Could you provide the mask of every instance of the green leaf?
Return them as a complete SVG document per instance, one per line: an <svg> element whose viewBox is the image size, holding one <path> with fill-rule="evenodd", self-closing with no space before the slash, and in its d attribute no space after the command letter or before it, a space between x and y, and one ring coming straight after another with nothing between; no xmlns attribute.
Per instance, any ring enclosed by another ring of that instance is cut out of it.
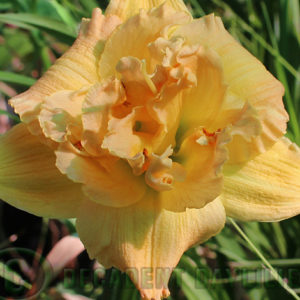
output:
<svg viewBox="0 0 300 300"><path fill-rule="evenodd" d="M193 11L193 15L197 17L202 16L206 15L205 14L205 13L203 9L199 3L199 1L195 0L190 0L191 3L194 8Z"/></svg>
<svg viewBox="0 0 300 300"><path fill-rule="evenodd" d="M9 13L5 14L0 14L0 22L2 22L17 25L22 24L22 23L26 25L32 25L38 28L42 29L46 29L57 32L61 34L63 34L69 37L75 38L77 36L73 29L65 25L66 24L50 18L39 16L34 14L26 13L20 13L16 14L12 13Z"/></svg>
<svg viewBox="0 0 300 300"><path fill-rule="evenodd" d="M67 25L71 28L72 28L75 33L77 25L75 21L67 9L66 9L60 4L57 1L53 0L50 3L55 9L57 13L66 25Z"/></svg>
<svg viewBox="0 0 300 300"><path fill-rule="evenodd" d="M282 82L285 88L285 97L287 108L290 118L290 124L293 130L295 136L295 140L299 143L300 143L300 131L299 124L293 101L290 90L287 77L283 67L280 63L278 59L276 58L275 62L275 66L279 80ZM266 6L264 2L261 2L261 5L264 17L266 21L267 27L268 32L272 43L273 48L279 52L278 42L274 33L273 30L269 14ZM300 80L299 76L298 77Z"/></svg>
<svg viewBox="0 0 300 300"><path fill-rule="evenodd" d="M31 40L27 32L22 31L15 28L8 28L4 31L5 45L9 51L12 56L16 55L21 59L35 52L35 50Z"/></svg>
<svg viewBox="0 0 300 300"><path fill-rule="evenodd" d="M174 273L177 279L178 284L180 285L184 293L189 300L197 300L202 299L209 300L213 300L212 296L202 283L192 276L188 273L183 271L183 270L177 268L177 269L174 270Z"/></svg>
<svg viewBox="0 0 300 300"><path fill-rule="evenodd" d="M93 9L99 6L95 0L80 0L81 5L90 13L91 13Z"/></svg>
<svg viewBox="0 0 300 300"><path fill-rule="evenodd" d="M254 240L255 240L256 244L256 246L260 251L265 250L269 251L269 252L272 256L276 256L277 254L274 250L272 246L269 242L267 236L262 232L260 224L257 222L248 222L244 224L243 223L243 228L249 239Z"/></svg>
<svg viewBox="0 0 300 300"><path fill-rule="evenodd" d="M5 115L12 119L13 120L17 122L21 122L20 121L19 117L16 116L5 110L1 109L0 110L0 115Z"/></svg>
<svg viewBox="0 0 300 300"><path fill-rule="evenodd" d="M238 239L233 235L231 229L230 231L228 226L222 232L222 234L217 235L215 238L220 246L215 250L222 253L228 257L229 258L235 261L242 261L247 259L247 257L243 249L239 243Z"/></svg>
<svg viewBox="0 0 300 300"><path fill-rule="evenodd" d="M28 282L24 281L22 277L17 273L1 262L0 263L0 277L1 277L17 285L20 285L30 290L33 287Z"/></svg>
<svg viewBox="0 0 300 300"><path fill-rule="evenodd" d="M4 71L0 71L0 81L15 83L26 86L30 86L34 84L36 81L35 79L22 75L17 74L10 72Z"/></svg>
<svg viewBox="0 0 300 300"><path fill-rule="evenodd" d="M235 17L238 24L244 31L248 33L263 47L281 63L286 69L287 70L298 80L300 79L300 75L298 71L280 54L278 50L274 48L266 42L264 38L262 38L261 34L257 33L256 30L249 25L241 18L225 3L219 0L212 0L213 2L217 4L221 7L225 9L228 9Z"/></svg>
<svg viewBox="0 0 300 300"><path fill-rule="evenodd" d="M282 257L286 257L287 255L286 242L284 234L282 229L280 223L276 222L271 224L273 225L272 226L275 234L274 233L274 237L275 245L277 246Z"/></svg>
<svg viewBox="0 0 300 300"><path fill-rule="evenodd" d="M12 8L12 3L6 2L4 3L0 3L0 10L6 10Z"/></svg>
<svg viewBox="0 0 300 300"><path fill-rule="evenodd" d="M30 30L36 30L36 27L29 25L23 22L15 21L6 20L5 18L6 17L1 14L0 15L0 22L6 23L14 25L23 29Z"/></svg>

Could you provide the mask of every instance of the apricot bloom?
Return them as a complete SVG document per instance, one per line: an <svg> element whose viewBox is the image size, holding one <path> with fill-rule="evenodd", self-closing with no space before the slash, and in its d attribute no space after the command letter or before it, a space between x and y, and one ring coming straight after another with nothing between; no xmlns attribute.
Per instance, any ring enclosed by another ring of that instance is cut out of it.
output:
<svg viewBox="0 0 300 300"><path fill-rule="evenodd" d="M23 121L0 138L0 197L12 205L38 215L56 218L77 218L77 230L91 258L95 258L106 267L114 266L129 273L144 299L158 299L169 295L166 281L183 253L194 244L204 242L223 228L226 215L242 220L275 221L291 217L300 213L300 157L299 148L284 138L288 116L282 103L283 87L265 68L261 63L241 46L225 29L220 18L211 15L198 19L193 19L181 0L169 0L162 4L163 0L112 0L104 16L99 9L95 9L91 19L83 19L79 35L73 46L26 92L13 98L10 102Z"/></svg>

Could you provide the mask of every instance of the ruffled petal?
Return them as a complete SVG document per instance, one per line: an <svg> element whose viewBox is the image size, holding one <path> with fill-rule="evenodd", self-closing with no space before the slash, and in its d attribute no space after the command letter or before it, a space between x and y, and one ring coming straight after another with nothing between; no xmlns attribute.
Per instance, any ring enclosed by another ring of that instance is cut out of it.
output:
<svg viewBox="0 0 300 300"><path fill-rule="evenodd" d="M59 172L55 165L55 155L48 147L40 143L38 138L30 134L28 130L24 124L19 124L9 131L4 135L0 137L0 198L12 205L18 208L40 216L55 218L68 218L75 217L78 211L79 206L84 196L81 190L81 185L73 182Z"/></svg>
<svg viewBox="0 0 300 300"><path fill-rule="evenodd" d="M115 79L111 79L102 83L95 84L90 90L83 104L82 109L83 114L81 118L82 120L83 131L82 140L82 146L92 155L98 156L103 152L101 148L104 136L106 133L110 114L109 113L110 109L124 98L124 92L120 81Z"/></svg>
<svg viewBox="0 0 300 300"><path fill-rule="evenodd" d="M102 146L104 149L108 149L111 154L122 158L129 159L133 157L139 153L139 152L143 152L143 149L152 149L153 145L153 139L158 135L161 130L159 124L156 123L155 120L150 117L145 108L141 107L137 107L132 110L132 112L122 119L116 118L111 118L108 124L108 133L104 138Z"/></svg>
<svg viewBox="0 0 300 300"><path fill-rule="evenodd" d="M224 172L224 188L220 198L225 206L227 215L241 220L250 221L277 221L295 216L300 213L300 149L285 138L281 138L271 149L264 153L259 155L249 162L243 165L227 166Z"/></svg>
<svg viewBox="0 0 300 300"><path fill-rule="evenodd" d="M163 154L159 156L155 154L152 154L150 159L148 168L145 174L145 180L148 185L157 191L164 191L171 190L175 187L173 185L175 181L183 181L186 176L186 172L184 168L180 164L172 162L172 159L168 157L171 156L173 151L170 145Z"/></svg>
<svg viewBox="0 0 300 300"><path fill-rule="evenodd" d="M218 115L222 109L227 88L226 84L224 83L222 66L220 58L218 54L211 50L205 49L202 47L196 47L196 49L190 52L195 52L189 58L187 53L182 53L182 61L187 60L186 65L190 65L191 70L193 68L197 78L197 82L196 86L186 91L183 96L183 106L182 111L181 126L185 128L195 128L203 125L208 130L215 131L221 127L216 128L214 124Z"/></svg>
<svg viewBox="0 0 300 300"><path fill-rule="evenodd" d="M93 12L91 20L87 19L83 19L79 36L71 48L59 59L55 63L29 90L11 99L10 104L14 107L16 112L20 115L22 121L28 124L31 132L37 135L41 133L37 120L37 116L40 110L40 104L49 96L61 90L77 90L84 86L93 84L99 79L98 74L98 62L104 46L105 41L117 25L121 22L118 17L114 16L106 17L103 16L100 9L96 8Z"/></svg>
<svg viewBox="0 0 300 300"><path fill-rule="evenodd" d="M173 32L172 36L183 36L189 45L199 44L214 50L218 53L221 59L224 72L224 81L228 85L230 90L237 98L242 100L242 107L247 101L256 110L262 126L262 131L258 136L252 139L247 144L252 153L252 156L267 150L285 133L288 116L283 105L282 98L284 91L283 85L269 73L260 61L259 61L245 49L226 31L220 18L210 15L194 21L192 23L181 26Z"/></svg>
<svg viewBox="0 0 300 300"><path fill-rule="evenodd" d="M115 74L115 69L120 59L123 57L131 56L140 59L146 59L148 65L151 61L151 57L147 47L149 43L153 41L161 35L161 31L167 26L186 23L190 20L190 16L183 12L177 12L169 6L165 4L147 12L143 10L138 14L129 19L123 24L111 35L106 43L100 62L99 69L101 79L102 78L106 78ZM120 1L121 4L127 2L129 1Z"/></svg>
<svg viewBox="0 0 300 300"><path fill-rule="evenodd" d="M67 91L65 90L55 93L49 97L47 97L46 101L42 104L40 113L39 117L39 121L42 129L45 136L57 142L62 142L66 141L69 135L73 134L78 139L76 141L80 140L81 134L81 121L80 117L82 113L82 104L84 100L87 93L87 88L77 91Z"/></svg>
<svg viewBox="0 0 300 300"><path fill-rule="evenodd" d="M153 299L158 300L169 295L167 284L172 271L185 251L195 244L204 242L223 228L225 220L225 213L224 208L219 200L215 200L201 209L188 209L184 212L176 213L165 210L154 194L148 193L146 198L140 202L127 208L117 209L101 206L91 202L84 203L80 215L77 220L77 229L80 237L88 251L91 258L95 258L106 267L114 266L123 271L127 272L141 293L143 299Z"/></svg>
<svg viewBox="0 0 300 300"><path fill-rule="evenodd" d="M139 201L144 195L146 191L146 187L143 178L135 176L127 162L107 155L97 159L86 156L78 151L70 144L66 143L60 145L60 146L56 152L57 159L56 164L60 171L73 181L83 184L83 191L90 199L103 205L114 207L122 207L130 205Z"/></svg>
<svg viewBox="0 0 300 300"><path fill-rule="evenodd" d="M225 109L223 111L218 118L221 122L227 122L230 118L229 114L233 113L232 117L232 121L230 126L230 133L232 137L232 141L228 145L229 155L228 164L235 164L240 162L244 162L250 160L256 152L249 146L253 140L261 134L262 130L262 126L256 109L247 102L240 110L241 111L236 110L231 112Z"/></svg>
<svg viewBox="0 0 300 300"><path fill-rule="evenodd" d="M130 106L134 106L143 105L152 97L155 92L156 88L149 75L146 71L146 61L141 61L136 58L132 57L122 57L117 64L116 69L121 75L121 80L125 90Z"/></svg>
<svg viewBox="0 0 300 300"><path fill-rule="evenodd" d="M226 131L213 133L209 133L202 129L198 129L184 140L178 153L172 156L173 161L178 162L185 170L186 175L184 180L179 180L174 182L172 190L160 193L159 196L165 208L174 211L185 211L186 208L201 208L219 196L222 190L223 184L222 167L228 157L227 151L225 146L230 141L230 137Z"/></svg>
<svg viewBox="0 0 300 300"><path fill-rule="evenodd" d="M189 14L189 12L187 8L182 0L141 0L132 0L128 1L120 0L111 0L109 5L106 10L106 15L116 15L122 19L122 20L126 20L131 17L139 13L140 9L149 10L155 8L164 3L168 4L170 6L177 11L181 11L185 12Z"/></svg>

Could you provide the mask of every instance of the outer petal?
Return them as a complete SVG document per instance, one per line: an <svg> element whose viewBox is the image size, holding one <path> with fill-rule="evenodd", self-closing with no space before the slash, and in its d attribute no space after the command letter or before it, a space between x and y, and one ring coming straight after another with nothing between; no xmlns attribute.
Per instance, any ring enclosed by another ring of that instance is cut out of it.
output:
<svg viewBox="0 0 300 300"><path fill-rule="evenodd" d="M106 44L101 58L99 67L100 77L105 78L114 75L117 64L122 57L132 56L141 59L146 59L148 65L151 61L150 53L147 48L148 44L160 36L161 31L167 26L186 23L190 20L190 16L182 12L177 12L167 5L163 5L147 12L142 10L138 15L136 15L129 19L123 24L111 35ZM128 1L119 1L123 3Z"/></svg>
<svg viewBox="0 0 300 300"><path fill-rule="evenodd" d="M40 143L37 137L31 135L24 124L21 124L16 126L4 135L0 137L0 198L16 207L37 215L55 218L68 218L76 216L80 203L84 196L81 191L81 185L74 183L61 174L55 166L55 155L48 147Z"/></svg>
<svg viewBox="0 0 300 300"><path fill-rule="evenodd" d="M131 17L139 13L140 9L150 10L151 9L157 7L163 3L166 3L173 8L178 11L183 11L189 13L187 8L182 0L153 0L132 0L128 1L120 0L111 0L109 5L106 10L106 15L115 15L119 16L122 20L126 20Z"/></svg>
<svg viewBox="0 0 300 300"><path fill-rule="evenodd" d="M46 97L56 92L63 90L77 90L86 85L94 84L98 79L98 70L97 70L99 58L103 49L105 39L121 21L115 16L105 18L101 13L101 9L95 9L91 20L87 19L83 19L79 36L73 45L42 77L42 78L27 91L11 99L10 104L14 107L16 112L21 116L22 121L30 125L29 129L35 134L39 134L40 130L36 118L40 108L40 104L44 101Z"/></svg>
<svg viewBox="0 0 300 300"><path fill-rule="evenodd" d="M227 215L239 219L247 221L277 221L295 216L300 213L300 149L286 138L282 138L268 151L255 157L252 161L240 166L227 166L225 170L224 187L221 198L226 210Z"/></svg>
<svg viewBox="0 0 300 300"><path fill-rule="evenodd" d="M143 299L153 299L158 300L169 295L167 284L172 270L177 264L183 253L194 244L203 242L219 232L224 227L225 215L224 209L220 201L216 200L201 209L189 209L181 213L170 212L161 207L159 200L155 198L154 194L148 194L146 198L137 204L127 208L115 209L101 206L94 203L84 203L82 212L77 221L77 229L80 237L88 251L91 258L97 258L105 267L114 266L127 272L140 291Z"/></svg>
<svg viewBox="0 0 300 300"><path fill-rule="evenodd" d="M133 175L131 168L125 161L109 156L103 156L98 159L84 156L74 150L70 144L65 143L60 146L56 152L57 160L56 164L60 171L75 182L83 183L83 191L90 199L103 205L114 207L122 207L130 205L140 200L144 195L146 191L146 186L143 180L143 178Z"/></svg>
<svg viewBox="0 0 300 300"><path fill-rule="evenodd" d="M273 77L258 60L245 49L226 31L220 18L210 15L197 20L190 24L184 25L179 28L172 34L175 36L180 35L186 38L187 43L194 44L199 44L213 49L220 55L223 66L225 83L229 85L230 91L243 101L247 101L257 110L259 118L262 124L262 130L261 134L250 142L245 141L255 154L265 151L273 145L275 141L285 133L288 116L283 105L282 98L284 91L282 84Z"/></svg>

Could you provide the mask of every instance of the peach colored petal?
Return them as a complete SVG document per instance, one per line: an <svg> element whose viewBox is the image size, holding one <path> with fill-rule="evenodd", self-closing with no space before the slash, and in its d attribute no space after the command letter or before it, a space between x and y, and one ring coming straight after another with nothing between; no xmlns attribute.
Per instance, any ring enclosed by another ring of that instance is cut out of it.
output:
<svg viewBox="0 0 300 300"><path fill-rule="evenodd" d="M225 207L227 215L245 221L277 221L295 216L300 213L300 151L299 147L292 143L286 138L282 138L277 142L266 152L257 156L252 160L244 164L227 166L224 171L224 189L220 197Z"/></svg>
<svg viewBox="0 0 300 300"><path fill-rule="evenodd" d="M100 61L99 67L100 77L105 78L109 77L115 74L115 68L122 57L132 56L141 60L146 59L147 63L151 64L151 58L147 48L148 44L160 36L162 30L166 27L172 25L185 23L190 21L190 16L183 12L178 12L165 4L148 11L141 10L138 14L129 19L120 26L109 38L106 44L102 55Z"/></svg>
<svg viewBox="0 0 300 300"><path fill-rule="evenodd" d="M82 105L88 90L88 88L84 88L78 91L67 91L65 90L57 92L50 96L46 98L45 102L41 106L41 111L38 118L42 129L45 136L57 142L64 142L68 140L68 138L75 139L74 143L81 139L81 135L82 127L81 123Z"/></svg>
<svg viewBox="0 0 300 300"><path fill-rule="evenodd" d="M81 191L81 185L73 182L59 172L55 165L55 156L52 150L40 143L37 137L30 134L27 128L24 124L18 124L4 135L0 137L0 198L12 205L18 208L40 216L55 218L68 218L75 217L78 211L79 205L85 196Z"/></svg>
<svg viewBox="0 0 300 300"><path fill-rule="evenodd" d="M152 152L153 141L159 133L161 129L158 123L154 119L150 117L146 109L140 106L133 109L132 112L125 117L121 119L114 117L111 118L108 123L108 132L104 138L102 145L102 149L107 149L111 154L122 158L129 159L146 149Z"/></svg>
<svg viewBox="0 0 300 300"><path fill-rule="evenodd" d="M159 196L165 208L172 211L185 211L186 208L201 208L219 196L222 190L223 184L222 166L226 161L228 157L226 148L226 144L230 141L230 137L226 131L221 132L209 133L204 129L199 128L184 140L178 152L172 155L173 161L179 163L185 170L186 175L183 181L179 180L174 182L172 190L160 193Z"/></svg>
<svg viewBox="0 0 300 300"><path fill-rule="evenodd" d="M123 85L126 92L127 101L127 105L131 106L135 106L144 105L156 92L156 88L149 75L145 71L145 62L138 59L130 56L131 57L122 57L118 63L116 67L116 71L122 75L120 79Z"/></svg>
<svg viewBox="0 0 300 300"><path fill-rule="evenodd" d="M183 99L182 117L181 121L183 128L194 128L200 126L205 126L207 130L215 131L221 127L216 128L214 124L219 113L222 109L227 88L226 84L224 82L224 77L222 65L219 55L214 52L215 51L205 49L198 45L195 49L190 48L188 53L182 53L178 58L178 60L191 68L193 68L197 78L197 82L196 86L189 89L184 92Z"/></svg>
<svg viewBox="0 0 300 300"><path fill-rule="evenodd" d="M169 295L168 286L168 281L173 269L177 264L184 251L195 244L203 242L220 231L223 227L225 222L225 214L223 206L219 200L215 200L201 209L188 209L183 212L171 212L165 209L153 193L148 193L146 197L138 203L129 207L118 209L106 207L90 202L83 203L81 214L77 220L77 229L80 237L88 251L90 257L98 260L106 267L114 266L123 271L127 272L141 293L143 299L148 300L153 299L158 300Z"/></svg>
<svg viewBox="0 0 300 300"><path fill-rule="evenodd" d="M108 156L104 156L98 159L81 155L75 151L73 147L69 144L61 144L56 153L57 159L56 164L59 170L74 182L83 183L83 191L91 200L106 206L117 207L124 207L137 202L143 197L146 191L146 186L142 178L133 175L131 168L125 161Z"/></svg>
<svg viewBox="0 0 300 300"><path fill-rule="evenodd" d="M228 164L235 164L239 162L245 162L253 157L253 151L249 144L256 138L260 135L262 131L262 126L257 112L247 101L240 111L236 110L235 113L235 118L230 127L230 132L232 137L232 141L228 145L229 155Z"/></svg>
<svg viewBox="0 0 300 300"><path fill-rule="evenodd" d="M20 114L22 121L29 125L29 129L36 135L41 134L41 131L37 121L37 116L40 110L40 105L45 101L46 97L62 90L77 90L86 85L94 84L99 79L98 72L98 62L103 50L104 44L106 39L120 22L117 16L104 17L98 7L93 12L91 20L87 19L83 19L79 36L71 48L60 58L54 64L29 90L11 99L10 103L15 109L16 113Z"/></svg>
<svg viewBox="0 0 300 300"><path fill-rule="evenodd" d="M245 49L226 31L220 18L209 15L182 26L173 32L174 36L180 35L186 39L186 42L192 45L199 44L214 50L217 52L221 59L224 72L224 80L234 94L243 101L242 107L248 101L253 108L257 111L259 119L262 125L262 130L260 135L248 142L248 148L251 150L252 156L265 151L271 147L279 137L285 133L288 116L283 105L282 98L284 91L282 84L273 77L258 60Z"/></svg>
<svg viewBox="0 0 300 300"><path fill-rule="evenodd" d="M150 160L149 166L145 174L145 180L147 184L155 190L160 192L164 191L173 190L175 181L184 181L186 177L186 171L181 165L177 163L173 163L171 158L168 157L172 155L173 151L171 147L168 147L165 152L161 155L152 154Z"/></svg>
<svg viewBox="0 0 300 300"><path fill-rule="evenodd" d="M121 102L125 101L124 96L124 90L119 80L114 79L110 79L101 83L95 84L90 90L82 106L82 122L83 126L82 145L90 154L96 156L101 155L102 151L101 146L105 135L107 131L108 124L110 113L110 109L113 109L113 107Z"/></svg>

